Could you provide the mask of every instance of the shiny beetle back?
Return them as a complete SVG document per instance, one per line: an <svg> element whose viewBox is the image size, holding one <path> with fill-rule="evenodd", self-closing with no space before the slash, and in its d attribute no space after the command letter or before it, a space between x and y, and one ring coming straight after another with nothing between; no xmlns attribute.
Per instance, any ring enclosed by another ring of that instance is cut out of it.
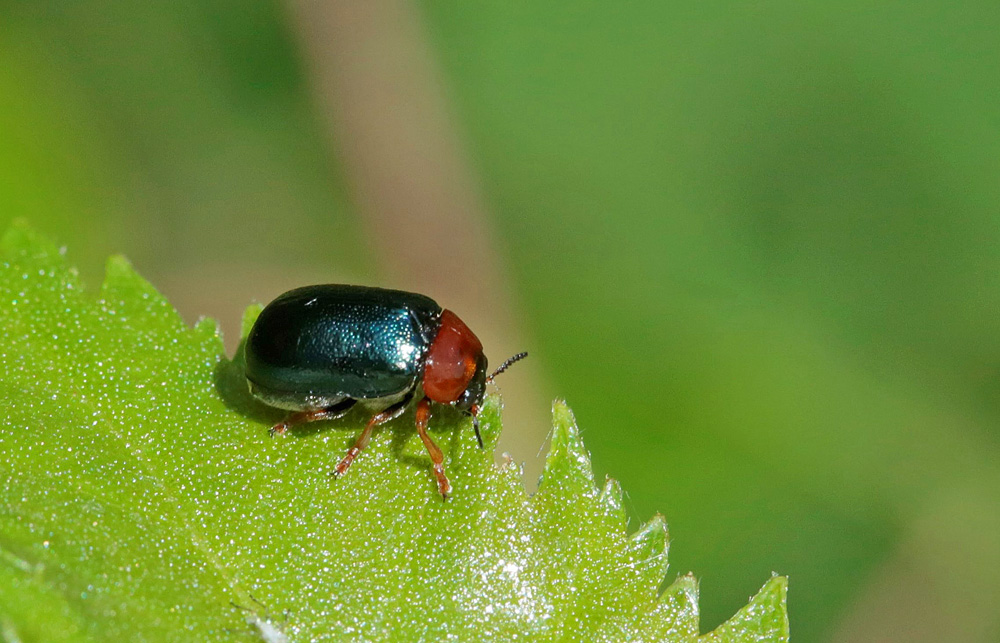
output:
<svg viewBox="0 0 1000 643"><path fill-rule="evenodd" d="M418 381L428 346L437 334L442 308L430 298L414 293L359 286L337 285L317 285L292 290L280 296L262 311L247 339L246 350L246 371L248 379L258 392L274 399L338 398L368 399L390 397L411 391Z"/></svg>

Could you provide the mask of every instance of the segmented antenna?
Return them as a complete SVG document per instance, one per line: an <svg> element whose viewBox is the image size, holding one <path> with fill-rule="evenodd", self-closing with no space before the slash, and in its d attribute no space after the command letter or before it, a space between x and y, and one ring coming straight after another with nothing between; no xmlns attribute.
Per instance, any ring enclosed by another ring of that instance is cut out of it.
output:
<svg viewBox="0 0 1000 643"><path fill-rule="evenodd" d="M495 377L508 369L513 364L523 359L528 356L528 352L521 352L505 360L498 368L494 370L492 374L487 377L486 382L492 382Z"/></svg>
<svg viewBox="0 0 1000 643"><path fill-rule="evenodd" d="M528 352L521 352L504 361L494 372L485 379L487 383L492 382L495 377L505 371L513 364L528 356ZM474 430L480 449L484 449L484 443L481 435L478 415L481 409L477 404L470 408L469 413L472 418Z"/></svg>

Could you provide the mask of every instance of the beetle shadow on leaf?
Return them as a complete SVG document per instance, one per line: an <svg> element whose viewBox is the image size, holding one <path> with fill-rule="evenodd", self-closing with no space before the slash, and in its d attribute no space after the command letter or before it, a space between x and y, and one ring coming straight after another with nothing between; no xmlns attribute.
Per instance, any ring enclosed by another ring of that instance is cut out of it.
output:
<svg viewBox="0 0 1000 643"><path fill-rule="evenodd" d="M390 449L394 459L401 464L414 469L427 470L433 465L430 456L417 434L415 426L415 415L412 409L399 418L381 428L392 432ZM454 433L462 430L462 426L456 426L456 422L462 415L449 408L443 407L438 410L439 423L442 419L444 427L440 429L432 423L428 430L432 440L447 454L453 445Z"/></svg>
<svg viewBox="0 0 1000 643"><path fill-rule="evenodd" d="M394 460L405 466L416 469L425 469L431 464L430 459L421 443L419 455L414 455L408 446L414 438L419 443L416 433L413 413L409 412L382 428L391 432L390 450Z"/></svg>
<svg viewBox="0 0 1000 643"><path fill-rule="evenodd" d="M245 339L240 342L233 359L221 359L215 371L214 384L217 392L226 406L253 421L272 426L284 419L290 412L271 407L258 400L250 393L246 378L245 367ZM353 418L356 411L352 411L339 420L311 422L293 427L284 437L304 438L312 436L331 428L356 426L357 420Z"/></svg>
<svg viewBox="0 0 1000 643"><path fill-rule="evenodd" d="M282 420L285 412L268 406L264 404L252 396L248 388L245 372L245 339L239 345L233 359L222 359L216 367L214 381L216 390L227 407L254 421L273 424Z"/></svg>

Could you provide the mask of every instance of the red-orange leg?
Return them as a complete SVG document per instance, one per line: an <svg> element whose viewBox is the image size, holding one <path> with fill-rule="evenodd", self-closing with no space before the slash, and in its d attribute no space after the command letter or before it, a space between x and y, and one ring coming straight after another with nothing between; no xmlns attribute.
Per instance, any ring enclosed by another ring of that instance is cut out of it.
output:
<svg viewBox="0 0 1000 643"><path fill-rule="evenodd" d="M336 467L333 473L333 477L340 477L346 472L356 458L368 445L374 428L401 415L412 398L408 395L407 398L389 407L371 418L364 429L358 437L356 441Z"/></svg>
<svg viewBox="0 0 1000 643"><path fill-rule="evenodd" d="M416 428L419 435L432 460L434 474L437 481L439 491L445 501L451 493L451 485L444 472L443 459L443 454L439 447L433 442L427 432L427 427L430 416L430 398L424 397L418 404L416 410Z"/></svg>
<svg viewBox="0 0 1000 643"><path fill-rule="evenodd" d="M336 405L326 408L292 413L283 421L275 425L269 430L269 434L273 437L275 435L283 435L292 427L310 422L337 419L345 415L357 401L352 399L348 399Z"/></svg>

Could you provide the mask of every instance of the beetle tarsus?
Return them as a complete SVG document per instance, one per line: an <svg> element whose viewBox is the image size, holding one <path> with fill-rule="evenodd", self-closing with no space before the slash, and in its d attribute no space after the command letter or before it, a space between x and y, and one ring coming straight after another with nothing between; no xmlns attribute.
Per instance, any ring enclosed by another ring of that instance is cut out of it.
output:
<svg viewBox="0 0 1000 643"><path fill-rule="evenodd" d="M435 463L433 467L434 474L437 481L439 493L446 502L450 497L452 489L450 482L445 474L443 465Z"/></svg>
<svg viewBox="0 0 1000 643"><path fill-rule="evenodd" d="M350 448L346 454L334 469L333 476L334 478L338 478L344 475L353 462L354 460L361 451L357 446Z"/></svg>

